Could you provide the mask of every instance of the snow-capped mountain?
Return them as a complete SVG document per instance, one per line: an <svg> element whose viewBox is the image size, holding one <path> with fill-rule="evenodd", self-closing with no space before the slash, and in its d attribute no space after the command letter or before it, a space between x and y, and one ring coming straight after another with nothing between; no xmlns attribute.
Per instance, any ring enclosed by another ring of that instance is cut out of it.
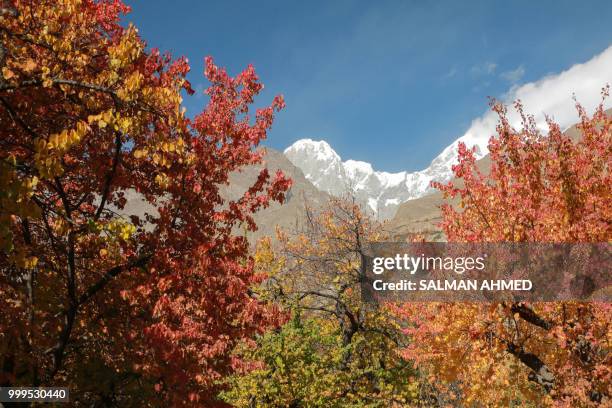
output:
<svg viewBox="0 0 612 408"><path fill-rule="evenodd" d="M421 197L431 191L430 183L434 180L444 182L449 180L452 174L451 167L456 160L458 142L463 141L469 146L476 146L478 159L486 154L486 140L481 140L467 134L449 146L437 157L433 160L428 168L415 172L404 172L392 173L374 170L370 163L352 160L343 161L327 142L308 139L303 139L296 142L283 152L294 165L302 170L306 178L318 188L333 195L340 196L348 192L354 194L358 201L368 208L381 219L387 219L393 217L399 205L408 200Z"/></svg>

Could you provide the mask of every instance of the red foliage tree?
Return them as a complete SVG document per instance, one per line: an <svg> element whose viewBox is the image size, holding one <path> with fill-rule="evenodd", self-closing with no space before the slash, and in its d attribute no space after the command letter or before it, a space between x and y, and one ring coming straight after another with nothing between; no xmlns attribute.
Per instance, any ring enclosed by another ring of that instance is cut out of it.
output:
<svg viewBox="0 0 612 408"><path fill-rule="evenodd" d="M185 77L189 69L186 58L173 59L154 50L147 51L134 26L121 27L119 17L129 9L119 0L12 1L3 5L0 17L0 118L2 136L0 142L0 383L6 385L69 385L74 401L90 401L141 406L142 398L174 405L212 404L216 379L232 370L231 351L235 343L278 321L277 312L249 296L249 286L263 278L255 274L245 238L232 233L240 224L254 230L253 213L273 200L282 201L291 182L280 173L272 176L265 170L240 200L224 200L220 190L231 172L261 161L261 153L254 150L272 126L274 112L284 107L282 97L276 97L271 106L250 115L250 105L262 88L252 66L233 78L207 58L205 74L211 84L206 92L211 101L192 122L183 114L181 92L194 93ZM130 213L126 207L129 197L147 209Z"/></svg>
<svg viewBox="0 0 612 408"><path fill-rule="evenodd" d="M413 323L406 331L413 341L405 351L405 357L414 358L421 369L430 374L432 382L458 386L463 401L480 401L486 405L503 406L524 403L561 406L593 406L611 404L610 323L612 310L609 304L592 302L510 303L501 304L407 304L398 311ZM462 144L459 148L459 162L452 170L463 183L435 184L447 197L459 197L459 209L444 204L442 227L449 241L460 242L609 242L612 238L612 174L612 119L601 104L591 116L577 103L579 120L574 138L549 119L547 135L539 131L533 118L523 113L521 103L514 105L522 118L522 128L514 129L507 119L505 107L499 104L492 105L500 117L496 136L489 141L491 165L489 175L478 171L474 152ZM605 88L602 95L607 98L609 88Z"/></svg>

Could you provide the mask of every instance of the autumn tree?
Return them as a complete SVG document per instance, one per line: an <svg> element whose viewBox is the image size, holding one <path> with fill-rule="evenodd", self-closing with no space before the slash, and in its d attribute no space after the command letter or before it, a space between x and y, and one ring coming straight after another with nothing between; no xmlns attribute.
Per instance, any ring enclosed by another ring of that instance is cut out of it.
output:
<svg viewBox="0 0 612 408"><path fill-rule="evenodd" d="M581 302L525 303L508 302L499 304L406 304L399 312L414 325L406 330L412 341L404 352L405 358L414 358L418 366L439 381L460 386L462 399L467 403L478 401L484 405L501 406L520 404L567 406L593 406L610 404L611 389L610 322L612 317L610 304ZM548 131L542 134L531 116L524 113L521 102L514 104L523 121L519 129L512 127L507 117L507 108L497 102L491 105L499 117L496 135L489 142L491 168L488 174L479 172L473 150L460 143L458 164L452 170L461 183L435 184L449 198L459 198L459 209L444 204L442 228L450 242L609 242L612 238L612 178L610 171L612 160L612 120L601 104L590 117L581 105L576 105L579 118L575 133L562 131L552 119L547 119ZM604 88L604 101L610 88Z"/></svg>
<svg viewBox="0 0 612 408"><path fill-rule="evenodd" d="M369 242L383 240L387 235L381 225L371 220L352 199L333 198L322 211L316 211L306 208L305 226L297 231L279 231L279 249L273 251L269 243L259 247L256 258L259 266L270 273L270 277L257 292L277 302L293 313L292 320L278 331L266 334L253 345L242 347L238 353L256 365L256 369L232 378L230 391L225 393L226 400L238 406L376 407L401 406L416 401L419 389L411 362L402 358L398 352L405 337L401 332L397 322L385 308L363 302L361 295L361 286L365 278L364 260Z"/></svg>
<svg viewBox="0 0 612 408"><path fill-rule="evenodd" d="M280 173L273 176L263 169L255 183L238 200L226 201L220 192L230 173L262 159L255 149L271 127L274 113L283 107L282 97L276 97L271 105L252 114L250 106L263 87L251 66L233 78L206 58L208 106L192 120L185 117L181 95L194 93L185 77L190 68L185 58L173 59L155 49L148 50L133 25L120 26L120 16L130 10L119 0L83 0L39 1L3 0L0 17L0 328L0 386L69 385L74 403L126 406L213 405L216 380L234 369L230 352L235 344L279 320L277 312L249 295L248 287L263 278L254 272L246 240L232 232L239 226L256 229L252 214L273 200L282 201L290 182ZM135 200L145 211L126 213L127 199Z"/></svg>

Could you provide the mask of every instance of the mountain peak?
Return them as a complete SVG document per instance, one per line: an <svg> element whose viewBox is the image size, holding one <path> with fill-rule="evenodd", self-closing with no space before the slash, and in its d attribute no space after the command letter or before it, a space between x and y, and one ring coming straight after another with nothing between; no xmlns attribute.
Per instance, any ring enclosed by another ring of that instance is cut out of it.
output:
<svg viewBox="0 0 612 408"><path fill-rule="evenodd" d="M297 141L287 148L284 152L287 156L300 152L312 156L316 156L317 160L322 160L329 161L327 160L339 161L341 160L339 155L335 151L325 140L321 140L317 141L309 138L305 138Z"/></svg>
<svg viewBox="0 0 612 408"><path fill-rule="evenodd" d="M285 156L297 167L302 170L306 178L314 184L319 189L336 196L341 196L347 193L353 194L364 207L382 219L392 218L399 204L410 199L418 198L431 191L430 182L434 179L440 181L445 181L449 179L451 174L450 169L451 164L448 158L443 158L440 162L422 171L413 173L403 172L393 173L376 171L370 163L353 160L342 161L340 157L330 145L325 140L300 139L284 151Z"/></svg>

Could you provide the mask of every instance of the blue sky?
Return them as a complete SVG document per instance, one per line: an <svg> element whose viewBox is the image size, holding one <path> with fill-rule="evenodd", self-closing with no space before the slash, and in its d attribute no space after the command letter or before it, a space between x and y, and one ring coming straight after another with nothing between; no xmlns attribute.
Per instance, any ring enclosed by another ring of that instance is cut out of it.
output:
<svg viewBox="0 0 612 408"><path fill-rule="evenodd" d="M148 44L189 58L192 68L189 79L201 91L206 85L203 75L203 56L211 55L233 75L252 62L265 85L265 90L256 102L260 105L267 104L277 92L284 94L288 107L279 114L266 145L281 150L300 138L325 139L344 159L367 160L379 171L417 170L426 167L439 152L465 132L473 120L487 109L487 96L501 97L514 86L530 82L588 60L612 44L612 1L351 1L347 0L299 1L195 1L127 0L134 10L125 19L135 23ZM185 100L189 113L199 112L207 98L193 96Z"/></svg>

